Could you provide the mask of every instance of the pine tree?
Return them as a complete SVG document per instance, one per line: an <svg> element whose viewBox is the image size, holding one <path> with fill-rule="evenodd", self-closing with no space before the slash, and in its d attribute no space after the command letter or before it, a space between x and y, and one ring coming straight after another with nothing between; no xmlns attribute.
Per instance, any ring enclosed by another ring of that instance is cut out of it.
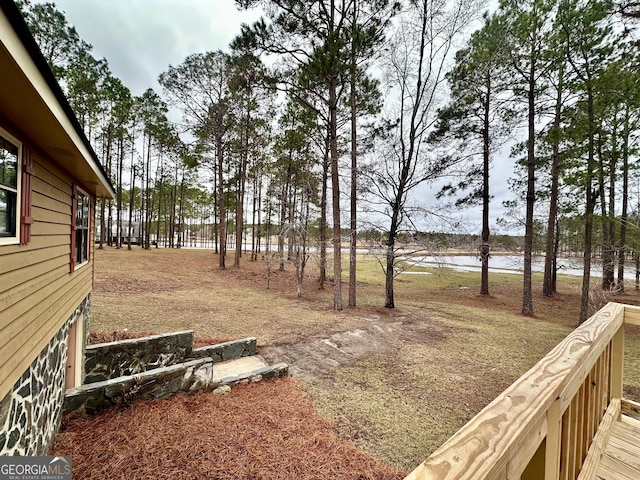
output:
<svg viewBox="0 0 640 480"><path fill-rule="evenodd" d="M447 75L451 90L451 99L448 106L439 112L439 124L429 140L433 143L445 144L450 154L444 158L444 167L465 171L457 185L447 184L438 196L457 194L460 190L467 191L466 195L455 202L457 207L481 202L482 206L482 242L478 249L481 262L481 295L489 295L488 269L490 252L489 209L490 200L489 173L492 153L504 135L504 124L500 117L506 97L505 67L506 63L503 19L498 16L485 16L485 25L473 34L468 47L457 52L455 66ZM476 164L479 156L482 160L481 165Z"/></svg>

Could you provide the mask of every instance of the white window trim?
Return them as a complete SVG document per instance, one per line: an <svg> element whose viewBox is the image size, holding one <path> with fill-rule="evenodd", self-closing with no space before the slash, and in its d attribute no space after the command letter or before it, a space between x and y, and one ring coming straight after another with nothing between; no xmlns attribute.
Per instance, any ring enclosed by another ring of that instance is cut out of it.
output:
<svg viewBox="0 0 640 480"><path fill-rule="evenodd" d="M76 186L76 197L74 200L76 203L76 213L77 211L77 196L81 194L86 197L89 203L88 221L87 234L87 259L81 263L75 263L74 267L74 271L78 270L88 264L89 264L91 244L91 198L89 194L80 188L81 187ZM77 220L73 217L72 221L74 222ZM78 248L77 241L76 239L76 248ZM77 225L75 231L77 234Z"/></svg>
<svg viewBox="0 0 640 480"><path fill-rule="evenodd" d="M21 212L22 176L22 156L23 144L15 137L1 127L0 128L0 135L18 147L18 153L16 187L16 214L15 223L16 221L15 229L16 233L15 236L9 237L0 237L0 245L12 245L19 244L20 240Z"/></svg>

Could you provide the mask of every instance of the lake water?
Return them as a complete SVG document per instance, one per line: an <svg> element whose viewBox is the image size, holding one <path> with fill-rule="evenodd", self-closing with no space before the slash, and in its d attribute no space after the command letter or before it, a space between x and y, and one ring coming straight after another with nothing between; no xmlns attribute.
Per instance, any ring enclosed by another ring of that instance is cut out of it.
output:
<svg viewBox="0 0 640 480"><path fill-rule="evenodd" d="M435 268L444 267L466 272L479 272L481 268L479 258L475 256L419 256L405 257L404 261L411 262L418 267ZM523 274L523 256L508 255L496 255L489 258L489 271L496 273ZM583 263L581 258L558 258L558 273L577 276L583 276ZM544 256L534 256L532 260L532 271L537 272L544 272ZM635 265L631 262L625 262L625 279L635 280ZM598 260L592 260L591 276L602 277L602 263Z"/></svg>

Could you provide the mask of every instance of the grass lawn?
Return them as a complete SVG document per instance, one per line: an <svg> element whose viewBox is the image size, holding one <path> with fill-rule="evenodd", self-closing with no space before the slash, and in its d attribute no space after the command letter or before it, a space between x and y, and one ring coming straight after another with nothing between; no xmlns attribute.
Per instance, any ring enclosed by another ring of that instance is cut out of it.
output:
<svg viewBox="0 0 640 480"><path fill-rule="evenodd" d="M96 268L92 310L92 329L108 336L126 329L130 332L165 332L194 328L197 337L224 339L256 336L262 354L267 358L288 361L297 373L298 385L342 440L350 441L379 460L405 471L411 470L508 385L530 368L577 325L581 278L559 276L559 292L552 300L541 297L541 275L534 275L534 318L520 316L522 291L521 275L490 274L490 297L479 296L479 273L462 273L443 268L421 270L429 274L401 274L395 279L396 309L383 309L384 279L378 263L371 257L358 258L358 308L332 311L333 286L318 290L316 265L310 261L302 299L296 298L296 285L291 265L285 272L274 272L267 291L265 263L244 260L240 269L219 270L217 256L210 251L156 249L145 252L137 248L132 251L109 249L95 252ZM640 333L628 328L626 376L628 396L640 394ZM640 295L630 287L629 293L609 300L640 304Z"/></svg>

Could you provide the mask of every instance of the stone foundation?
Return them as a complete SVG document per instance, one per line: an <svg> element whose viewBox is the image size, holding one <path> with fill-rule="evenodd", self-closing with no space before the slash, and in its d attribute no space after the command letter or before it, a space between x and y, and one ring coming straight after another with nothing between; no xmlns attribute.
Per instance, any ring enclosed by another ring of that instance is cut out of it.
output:
<svg viewBox="0 0 640 480"><path fill-rule="evenodd" d="M60 424L65 392L65 368L67 360L67 337L69 329L78 319L84 318L86 331L88 331L91 303L90 296L87 296L50 342L33 362L14 386L12 391L0 401L0 455L46 455Z"/></svg>

